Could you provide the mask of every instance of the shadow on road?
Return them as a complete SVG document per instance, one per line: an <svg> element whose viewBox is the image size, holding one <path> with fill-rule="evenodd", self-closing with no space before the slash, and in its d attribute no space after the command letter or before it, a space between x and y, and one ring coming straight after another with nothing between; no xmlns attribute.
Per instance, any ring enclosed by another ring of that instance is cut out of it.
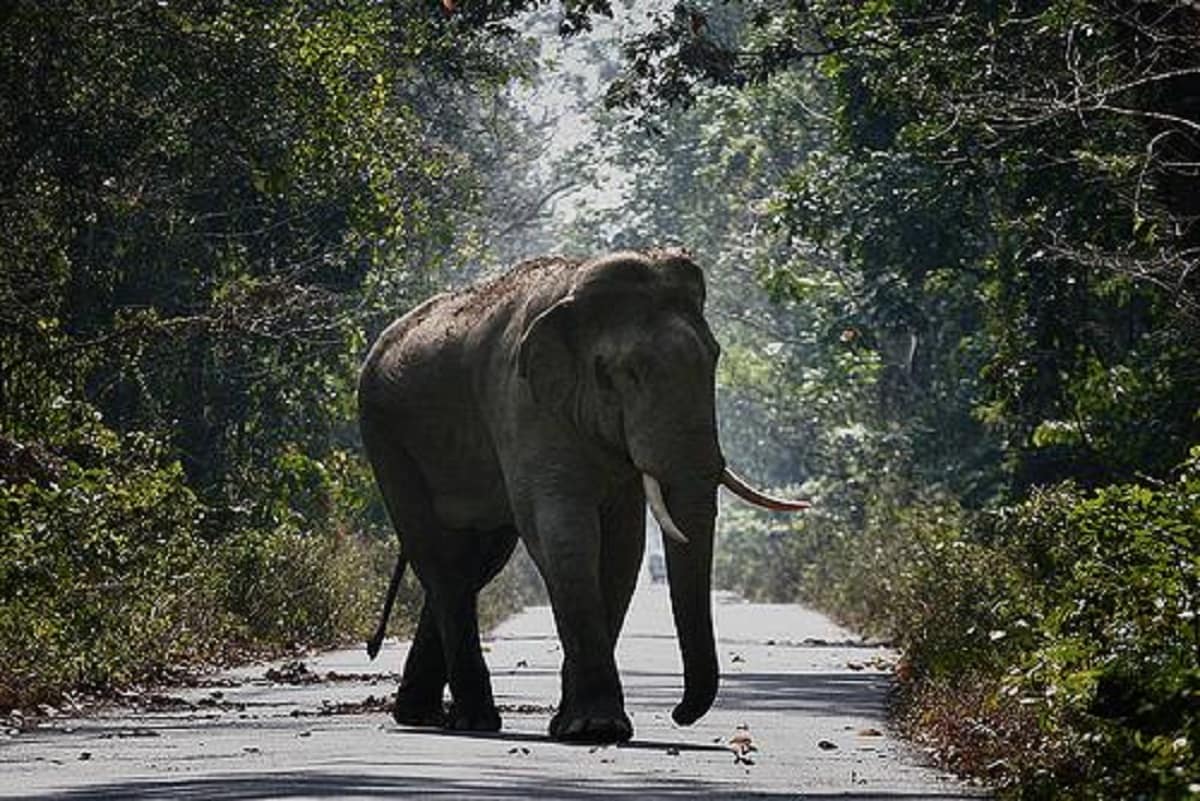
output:
<svg viewBox="0 0 1200 801"><path fill-rule="evenodd" d="M453 779L435 780L424 777L365 776L352 773L326 773L290 772L280 773L236 774L193 779L118 782L38 797L66 801L98 801L102 799L129 799L133 801L168 798L189 801L212 798L216 801L240 801L244 799L430 797L486 799L567 799L602 798L647 800L703 798L707 801L732 801L736 799L796 799L796 793L763 793L729 792L728 787L701 784L691 780L640 782L544 779L524 774L519 782L503 781L501 773L472 780ZM970 799L974 796L956 794L875 792L864 790L851 792L802 794L804 801L892 801L898 799Z"/></svg>
<svg viewBox="0 0 1200 801"><path fill-rule="evenodd" d="M548 734L538 734L512 731L486 732L456 731L431 728L414 728L389 729L390 736L405 735L413 736L478 739L535 744L552 744L558 746L586 748L596 748L593 744L582 743L575 745L565 744L550 738ZM614 746L620 749L639 749L663 751L673 749L679 752L729 752L728 748L723 745L636 739Z"/></svg>
<svg viewBox="0 0 1200 801"><path fill-rule="evenodd" d="M791 673L736 672L723 674L714 708L760 712L797 712L820 716L839 715L861 717L882 717L890 685L889 676L880 673L818 672ZM676 674L629 671L623 671L622 676L636 676L639 680L637 701L644 706L669 708L677 701L682 691L682 679Z"/></svg>
<svg viewBox="0 0 1200 801"><path fill-rule="evenodd" d="M890 685L888 676L874 673L852 674L844 672L824 673L733 673L724 675L716 703L717 707L752 711L801 712L820 715L880 716Z"/></svg>

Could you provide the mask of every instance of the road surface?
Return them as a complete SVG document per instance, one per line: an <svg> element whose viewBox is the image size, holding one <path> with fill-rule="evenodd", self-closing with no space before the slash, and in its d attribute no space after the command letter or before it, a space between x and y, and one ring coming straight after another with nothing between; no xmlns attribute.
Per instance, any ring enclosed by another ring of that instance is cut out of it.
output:
<svg viewBox="0 0 1200 801"><path fill-rule="evenodd" d="M193 799L434 797L496 799L743 799L948 799L977 797L980 792L920 764L920 754L889 733L884 715L892 655L800 606L752 604L718 594L716 612L723 683L715 707L693 727L675 727L668 714L681 693L680 665L665 586L647 584L638 589L617 654L636 738L627 745L600 747L558 744L544 734L557 695L560 652L548 607L533 607L502 625L485 645L505 728L495 735L467 735L401 728L392 722L386 707L408 644L389 641L374 664L359 650L334 651L291 664L252 665L184 687L133 697L130 706L84 717L54 717L30 730L0 738L0 796L63 799Z"/></svg>

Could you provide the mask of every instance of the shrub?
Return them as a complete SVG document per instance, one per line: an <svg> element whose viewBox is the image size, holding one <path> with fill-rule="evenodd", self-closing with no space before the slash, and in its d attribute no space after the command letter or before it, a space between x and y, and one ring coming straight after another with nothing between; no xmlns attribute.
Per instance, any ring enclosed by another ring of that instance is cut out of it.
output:
<svg viewBox="0 0 1200 801"><path fill-rule="evenodd" d="M1122 484L1085 494L1069 484L1036 493L1029 501L1001 516L996 535L1002 546L1026 555L1041 592L1036 639L1010 670L1005 687L1039 712L1042 726L1087 756L1092 768L1087 784L1112 797L1183 797L1200 782L1200 536L1200 448L1176 480L1151 486Z"/></svg>
<svg viewBox="0 0 1200 801"><path fill-rule="evenodd" d="M301 526L302 518L291 515L270 527L254 526L229 513L214 515L188 487L179 463L165 459L160 443L142 435L119 436L93 420L55 450L0 440L0 690L0 709L56 702L72 691L101 691L140 682L160 680L171 670L221 661L248 651L264 653L361 639L371 629L390 574L394 549L341 528ZM410 617L402 607L395 616L401 631ZM213 521L234 521L227 529Z"/></svg>
<svg viewBox="0 0 1200 801"><path fill-rule="evenodd" d="M282 526L269 530L248 529L237 533L214 550L222 581L220 604L234 616L238 639L247 645L256 643L293 648L330 646L366 636L387 586L387 572L380 572L367 544L343 532L329 534Z"/></svg>
<svg viewBox="0 0 1200 801"><path fill-rule="evenodd" d="M66 688L120 684L162 671L168 666L209 656L227 628L228 618L217 613L218 578L212 567L211 549L195 535L201 507L185 485L178 464L158 466L119 446L102 464L86 467L74 461L61 461L52 478L41 481L0 481L0 536L4 555L0 568L0 707L54 700Z"/></svg>

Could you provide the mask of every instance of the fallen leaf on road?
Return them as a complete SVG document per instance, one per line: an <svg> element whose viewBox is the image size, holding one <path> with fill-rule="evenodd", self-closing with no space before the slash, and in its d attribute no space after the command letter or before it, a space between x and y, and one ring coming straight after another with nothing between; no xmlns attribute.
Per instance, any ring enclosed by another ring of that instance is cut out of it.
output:
<svg viewBox="0 0 1200 801"><path fill-rule="evenodd" d="M79 754L78 759L81 761L87 761L91 759L92 753L84 751Z"/></svg>
<svg viewBox="0 0 1200 801"><path fill-rule="evenodd" d="M731 661L733 663L742 663L745 661L741 654L733 654Z"/></svg>
<svg viewBox="0 0 1200 801"><path fill-rule="evenodd" d="M860 663L851 661L846 663L847 668L853 671L861 671L865 669L865 666Z"/></svg>
<svg viewBox="0 0 1200 801"><path fill-rule="evenodd" d="M502 713L517 714L534 714L538 715L547 714L551 714L557 710L557 706L551 705L529 704L497 704L497 711Z"/></svg>
<svg viewBox="0 0 1200 801"><path fill-rule="evenodd" d="M115 732L109 732L99 735L99 739L110 739L114 737L123 739L128 738L150 738L162 736L158 732L152 729L144 728L132 728L130 729L122 729Z"/></svg>
<svg viewBox="0 0 1200 801"><path fill-rule="evenodd" d="M378 696L371 694L361 701L334 702L327 699L321 701L321 706L317 710L299 709L293 709L288 713L292 717L347 715L373 713L390 711L394 701L393 695L382 695Z"/></svg>
<svg viewBox="0 0 1200 801"><path fill-rule="evenodd" d="M863 737L878 737L883 736L883 733L879 730L875 728L865 728L858 731L858 736Z"/></svg>
<svg viewBox="0 0 1200 801"><path fill-rule="evenodd" d="M393 672L349 672L327 671L321 680L329 682L361 682L373 684L383 681L399 681L401 676Z"/></svg>
<svg viewBox="0 0 1200 801"><path fill-rule="evenodd" d="M264 673L264 677L268 680L276 683L295 684L306 684L320 682L322 677L310 671L303 661L296 660L284 664L278 668L269 668Z"/></svg>
<svg viewBox="0 0 1200 801"><path fill-rule="evenodd" d="M679 748L673 746L666 749L666 754L669 756L679 756L680 752Z"/></svg>
<svg viewBox="0 0 1200 801"><path fill-rule="evenodd" d="M838 748L837 744L834 743L828 740L820 740L817 746L823 750L834 750Z"/></svg>
<svg viewBox="0 0 1200 801"><path fill-rule="evenodd" d="M214 706L218 703L210 698L204 698L195 703L180 697L159 693L152 693L144 695L134 696L133 705L148 712L160 712L178 710L194 710L199 706Z"/></svg>
<svg viewBox="0 0 1200 801"><path fill-rule="evenodd" d="M746 724L740 724L736 732L728 741L728 746L735 756L735 764L742 764L753 765L754 763L749 754L758 750Z"/></svg>

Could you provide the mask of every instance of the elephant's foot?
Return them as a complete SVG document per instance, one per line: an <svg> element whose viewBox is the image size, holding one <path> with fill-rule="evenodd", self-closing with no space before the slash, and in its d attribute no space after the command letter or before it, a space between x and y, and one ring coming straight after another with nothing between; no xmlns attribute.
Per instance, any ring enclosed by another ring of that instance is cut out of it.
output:
<svg viewBox="0 0 1200 801"><path fill-rule="evenodd" d="M563 741L602 744L626 742L632 738L633 728L628 716L619 708L615 710L587 712L562 709L552 718L549 728L549 733L552 738Z"/></svg>
<svg viewBox="0 0 1200 801"><path fill-rule="evenodd" d="M494 705L475 708L453 704L443 726L450 730L463 731L492 732L499 731L501 727L501 718Z"/></svg>
<svg viewBox="0 0 1200 801"><path fill-rule="evenodd" d="M400 725L419 727L441 727L446 724L447 718L440 695L435 698L427 693L418 693L402 688L397 692L396 701L393 708L393 718Z"/></svg>

